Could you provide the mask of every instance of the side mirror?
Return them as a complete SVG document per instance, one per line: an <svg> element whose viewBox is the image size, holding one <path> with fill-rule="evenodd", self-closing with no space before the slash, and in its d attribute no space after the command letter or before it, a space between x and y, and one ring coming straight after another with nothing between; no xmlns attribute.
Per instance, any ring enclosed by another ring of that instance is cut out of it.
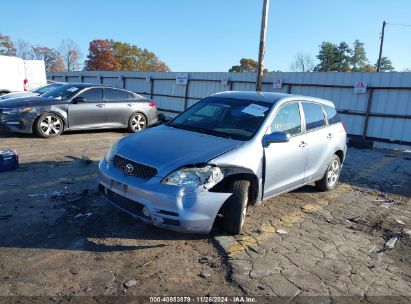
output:
<svg viewBox="0 0 411 304"><path fill-rule="evenodd" d="M78 96L76 97L72 100L73 105L74 104L81 103L84 103L86 101L83 97L79 96Z"/></svg>
<svg viewBox="0 0 411 304"><path fill-rule="evenodd" d="M290 138L290 134L285 132L274 132L270 134L264 136L263 141L263 143L264 147L268 147L271 143L282 143L289 142Z"/></svg>

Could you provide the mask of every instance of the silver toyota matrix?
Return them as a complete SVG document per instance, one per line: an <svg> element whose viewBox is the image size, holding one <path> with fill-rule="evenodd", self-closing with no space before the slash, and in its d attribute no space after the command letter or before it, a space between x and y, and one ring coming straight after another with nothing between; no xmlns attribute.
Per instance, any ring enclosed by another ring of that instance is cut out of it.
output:
<svg viewBox="0 0 411 304"><path fill-rule="evenodd" d="M174 230L187 232L206 233L210 231L217 216L222 217L224 229L231 234L240 234L248 207L260 204L263 200L312 182L322 191L332 190L336 186L346 153L346 132L333 103L326 100L311 97L273 93L247 92L223 92L208 97L200 101L166 124L155 127L124 137L113 145L99 165L99 188L105 198L112 204L138 218L155 225Z"/></svg>

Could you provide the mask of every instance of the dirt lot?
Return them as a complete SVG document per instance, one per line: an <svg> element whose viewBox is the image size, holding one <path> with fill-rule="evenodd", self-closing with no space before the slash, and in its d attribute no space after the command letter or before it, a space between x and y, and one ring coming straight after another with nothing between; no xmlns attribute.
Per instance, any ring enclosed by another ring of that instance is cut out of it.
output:
<svg viewBox="0 0 411 304"><path fill-rule="evenodd" d="M21 167L16 171L0 174L0 296L23 295L71 296L76 295L144 295L148 296L169 295L226 295L287 296L291 299L298 295L333 296L364 296L368 302L378 301L371 296L396 296L396 301L409 301L411 296L411 153L385 150L350 150L338 188L329 193L319 193L310 185L296 191L268 200L262 205L251 210L247 220L244 234L237 237L225 236L217 229L207 236L180 234L159 229L142 223L106 205L96 193L96 173L98 161L114 141L124 135L121 131L107 132L84 132L65 134L56 139L46 140L30 136L0 133L0 148L16 148L20 155ZM399 237L393 249L388 249L386 241L395 236ZM91 161L84 161L86 155Z"/></svg>

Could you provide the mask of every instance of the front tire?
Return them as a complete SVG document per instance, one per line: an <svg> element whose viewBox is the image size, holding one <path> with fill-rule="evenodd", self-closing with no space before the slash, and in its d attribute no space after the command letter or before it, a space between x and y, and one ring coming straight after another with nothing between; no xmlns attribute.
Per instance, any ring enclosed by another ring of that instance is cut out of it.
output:
<svg viewBox="0 0 411 304"><path fill-rule="evenodd" d="M147 126L147 120L144 114L137 112L138 113L134 113L130 118L128 124L128 131L132 133L138 132L146 128Z"/></svg>
<svg viewBox="0 0 411 304"><path fill-rule="evenodd" d="M58 115L51 113L45 113L38 118L35 123L34 130L37 135L44 138L50 138L58 136L63 132L64 124L62 120Z"/></svg>
<svg viewBox="0 0 411 304"><path fill-rule="evenodd" d="M249 193L250 183L248 180L234 180L230 185L228 191L232 193L225 203L224 208L224 214L223 225L226 232L233 235L237 235L240 234L245 221L247 209Z"/></svg>
<svg viewBox="0 0 411 304"><path fill-rule="evenodd" d="M324 175L321 180L320 180L315 183L317 188L322 191L329 191L335 188L338 182L339 176L340 176L341 166L340 158L336 155L334 155L329 163L326 171Z"/></svg>

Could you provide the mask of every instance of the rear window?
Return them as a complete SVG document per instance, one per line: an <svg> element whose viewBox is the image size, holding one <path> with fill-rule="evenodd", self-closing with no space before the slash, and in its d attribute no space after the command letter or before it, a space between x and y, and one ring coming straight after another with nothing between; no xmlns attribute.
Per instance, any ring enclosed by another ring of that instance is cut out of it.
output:
<svg viewBox="0 0 411 304"><path fill-rule="evenodd" d="M306 125L306 129L307 131L313 129L326 125L322 108L319 104L303 102L302 104L305 117Z"/></svg>
<svg viewBox="0 0 411 304"><path fill-rule="evenodd" d="M115 89L107 88L105 90L105 99L111 101L123 101L131 99L131 95L129 92Z"/></svg>
<svg viewBox="0 0 411 304"><path fill-rule="evenodd" d="M329 124L333 124L336 123L341 122L341 119L339 115L334 107L327 106L323 106L324 109L327 115Z"/></svg>

